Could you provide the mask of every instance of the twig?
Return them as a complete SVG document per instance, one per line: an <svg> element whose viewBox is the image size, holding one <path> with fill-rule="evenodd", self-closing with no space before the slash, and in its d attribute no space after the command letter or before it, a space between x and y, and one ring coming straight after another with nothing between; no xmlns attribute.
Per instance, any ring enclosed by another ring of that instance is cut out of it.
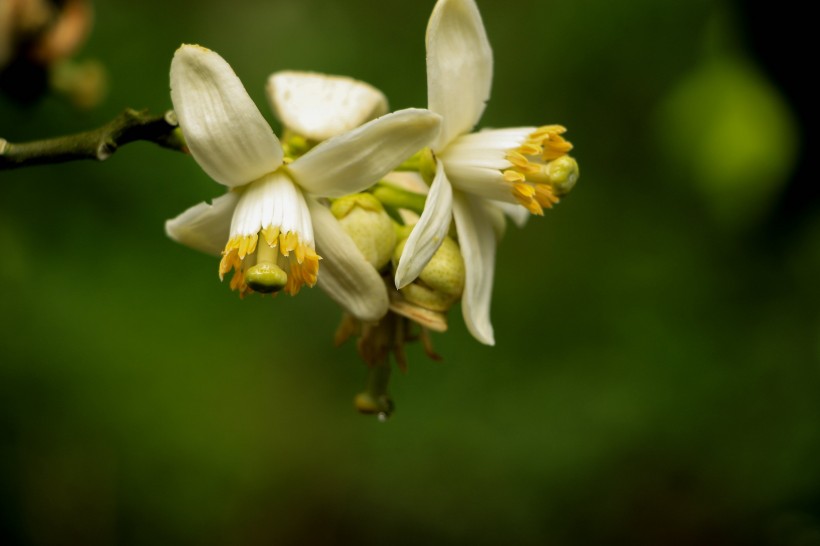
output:
<svg viewBox="0 0 820 546"><path fill-rule="evenodd" d="M147 110L138 111L128 108L108 123L96 129L66 136L23 143L12 143L0 137L0 170L5 170L36 165L52 164L85 159L103 161L112 155L121 145L140 140L153 142L163 147L188 153L174 113L171 109L161 116L147 114Z"/></svg>

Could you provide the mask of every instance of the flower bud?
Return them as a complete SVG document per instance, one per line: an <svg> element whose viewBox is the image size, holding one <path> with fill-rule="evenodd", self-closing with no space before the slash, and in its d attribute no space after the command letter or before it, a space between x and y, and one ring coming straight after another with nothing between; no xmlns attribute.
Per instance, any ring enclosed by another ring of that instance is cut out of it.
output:
<svg viewBox="0 0 820 546"><path fill-rule="evenodd" d="M366 193L360 193L347 196L334 200L330 208L331 211L370 264L378 270L382 268L390 261L396 241L396 235L393 223L381 204L373 195Z"/></svg>
<svg viewBox="0 0 820 546"><path fill-rule="evenodd" d="M448 310L461 296L464 288L465 278L465 265L458 245L451 237L446 237L439 248L416 280L402 288L400 292L408 302L426 309L443 312ZM394 268L401 256L406 240L405 238L397 245L393 257Z"/></svg>

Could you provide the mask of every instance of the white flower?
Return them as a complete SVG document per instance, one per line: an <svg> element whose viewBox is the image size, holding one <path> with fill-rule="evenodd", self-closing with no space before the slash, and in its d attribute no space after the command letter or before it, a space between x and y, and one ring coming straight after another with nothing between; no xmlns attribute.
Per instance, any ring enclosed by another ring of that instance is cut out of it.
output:
<svg viewBox="0 0 820 546"><path fill-rule="evenodd" d="M565 128L558 126L512 128L469 133L479 120L490 95L493 62L491 48L474 0L438 0L430 19L426 39L427 55L428 109L442 115L441 132L432 147L436 160L436 171L423 213L408 239L396 271L396 285L401 289L416 278L439 247L448 231L451 219L455 220L459 243L466 264L466 284L461 306L466 325L475 338L489 346L495 343L489 314L496 248L493 220L499 200L506 205L501 208L520 224L528 212L538 214L558 201L558 196L570 190L577 177L577 164L565 154L572 148L561 136ZM509 203L522 205L527 209L510 210Z"/></svg>
<svg viewBox="0 0 820 546"><path fill-rule="evenodd" d="M171 95L176 113L191 154L208 175L231 190L211 203L200 203L165 224L169 237L199 250L223 256L219 269L220 277L233 270L231 287L243 294L249 291L274 292L280 289L295 295L303 285L313 286L317 282L335 300L361 320L376 320L386 312L388 304L380 278L339 226L332 214L312 197L338 197L363 190L436 137L441 118L425 110L408 109L387 115L318 145L291 163L285 164L282 146L228 64L217 54L200 46L183 45L175 54L171 67ZM324 260L320 271L320 252Z"/></svg>

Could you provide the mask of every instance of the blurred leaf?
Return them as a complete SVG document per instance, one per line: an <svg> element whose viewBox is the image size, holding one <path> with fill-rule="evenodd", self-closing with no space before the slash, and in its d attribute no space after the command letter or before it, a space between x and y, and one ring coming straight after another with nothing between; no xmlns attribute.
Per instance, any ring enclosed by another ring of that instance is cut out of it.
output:
<svg viewBox="0 0 820 546"><path fill-rule="evenodd" d="M679 81L662 104L659 118L661 144L672 166L689 179L719 220L736 227L752 224L764 214L773 198L786 182L794 163L797 138L792 115L779 93L753 65L726 55L705 62Z"/></svg>

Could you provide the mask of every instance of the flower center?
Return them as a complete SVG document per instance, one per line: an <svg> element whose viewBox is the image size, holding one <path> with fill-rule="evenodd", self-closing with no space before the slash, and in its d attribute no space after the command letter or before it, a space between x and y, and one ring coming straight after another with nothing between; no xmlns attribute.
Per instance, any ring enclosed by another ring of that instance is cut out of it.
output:
<svg viewBox="0 0 820 546"><path fill-rule="evenodd" d="M506 158L512 166L503 172L504 179L512 185L512 192L517 201L533 214L543 215L543 208L549 208L559 202L559 198L570 191L578 178L578 169L577 162L567 154L572 148L572 144L561 136L567 129L558 125L541 126L530 134L518 148L507 153Z"/></svg>
<svg viewBox="0 0 820 546"><path fill-rule="evenodd" d="M220 280L230 271L234 272L230 284L232 290L238 290L243 298L248 292L276 293L282 290L291 295L296 295L303 285L314 286L317 279L319 258L314 249L312 226L307 206L300 191L286 175L277 171L250 184L243 192L234 214L231 227L231 236L223 251L219 269Z"/></svg>
<svg viewBox="0 0 820 546"><path fill-rule="evenodd" d="M311 288L316 283L320 258L312 247L300 240L297 234L293 232L281 233L278 227L268 226L256 234L231 238L225 248L219 269L220 279L228 272L235 271L230 283L231 289L238 290L243 298L248 292L275 293L282 290L291 295L296 295L304 284Z"/></svg>

